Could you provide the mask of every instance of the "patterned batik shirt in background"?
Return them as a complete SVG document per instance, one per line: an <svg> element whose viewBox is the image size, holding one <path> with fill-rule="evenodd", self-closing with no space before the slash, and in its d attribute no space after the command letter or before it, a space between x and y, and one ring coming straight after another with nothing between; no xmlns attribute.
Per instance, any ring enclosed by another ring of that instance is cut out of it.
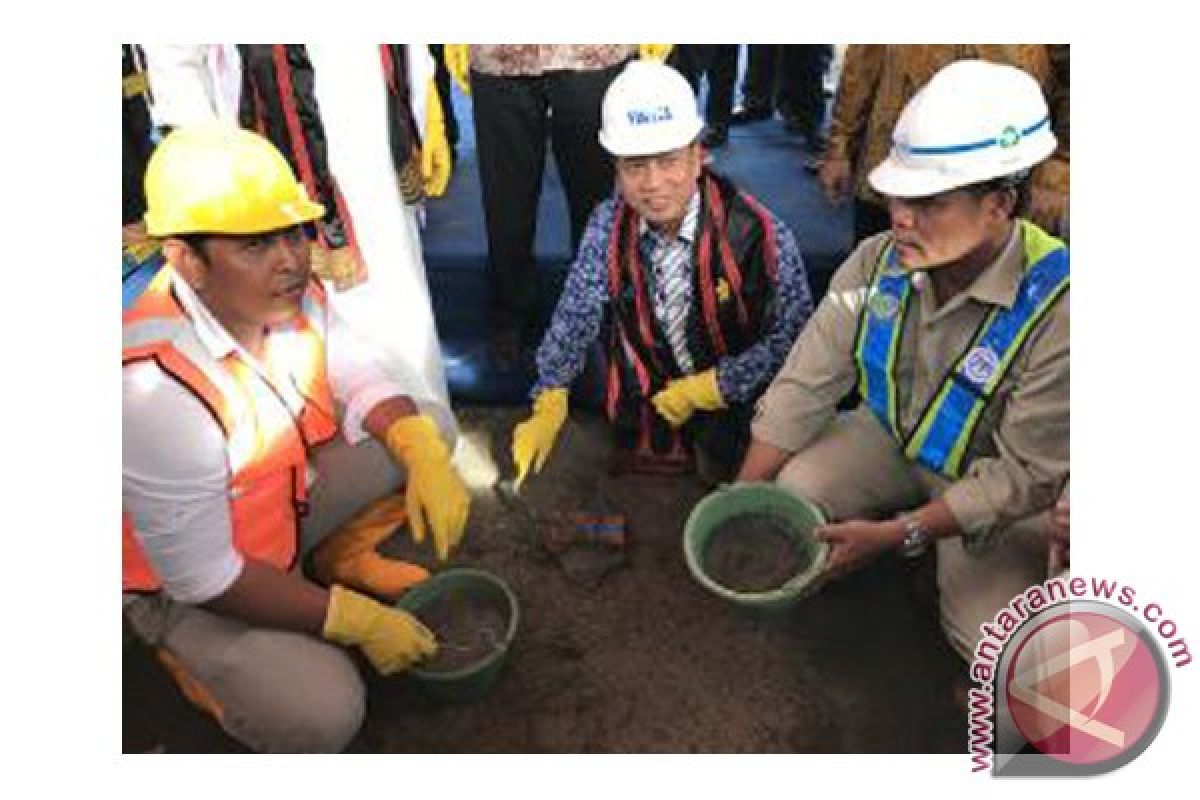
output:
<svg viewBox="0 0 1200 800"><path fill-rule="evenodd" d="M599 334L606 310L611 301L608 290L606 257L613 228L616 199L615 195L596 208L585 230L577 257L572 265L550 324L536 355L537 381L530 394L533 399L545 389L568 386L583 372L588 350ZM783 363L800 331L812 312L813 303L804 264L794 237L785 224L768 211L773 224L778 255L778 281L773 323L763 337L741 353L720 358L717 364L717 381L722 396L729 404L749 402L764 388ZM647 232L641 242L643 258L654 243Z"/></svg>
<svg viewBox="0 0 1200 800"><path fill-rule="evenodd" d="M517 44L513 45L470 45L470 68L489 75L512 77L521 76L536 76L552 70L596 70L608 68L632 58L636 51L636 45L569 45Z"/></svg>
<svg viewBox="0 0 1200 800"><path fill-rule="evenodd" d="M1032 172L1034 185L1065 194L1069 192L1069 46L1033 44L898 44L894 45L851 45L847 48L832 115L826 158L847 158L855 168L856 195L861 199L881 206L885 201L867 183L867 173L885 159L891 147L893 130L906 103L942 68L961 59L980 59L1019 67L1034 77L1043 90L1050 112L1052 129L1059 142L1055 153Z"/></svg>

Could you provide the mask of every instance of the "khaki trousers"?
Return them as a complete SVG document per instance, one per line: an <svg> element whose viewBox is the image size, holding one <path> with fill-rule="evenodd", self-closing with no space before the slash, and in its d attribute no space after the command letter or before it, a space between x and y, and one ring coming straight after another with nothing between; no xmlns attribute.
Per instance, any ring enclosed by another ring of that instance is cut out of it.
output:
<svg viewBox="0 0 1200 800"><path fill-rule="evenodd" d="M861 518L883 518L918 507L945 490L950 481L907 460L868 408L861 406L855 411L839 415L816 441L787 462L776 479L779 484L819 504L833 521ZM981 635L980 625L988 621L1016 595L1047 577L1047 544L1043 533L1044 513L1018 521L996 535L994 546L981 553L967 552L958 538L937 541L937 573L941 622L944 633L957 652L970 663Z"/></svg>
<svg viewBox="0 0 1200 800"><path fill-rule="evenodd" d="M178 603L163 594L125 594L124 613L135 633L151 647L165 649L220 707L219 722L228 734L257 752L337 752L343 750L361 726L365 712L365 686L346 650L307 634L257 627L192 606ZM366 504L397 487L402 475L384 448L371 438L352 448L340 435L314 453L318 479L310 494L310 513L302 522L301 550L304 554Z"/></svg>

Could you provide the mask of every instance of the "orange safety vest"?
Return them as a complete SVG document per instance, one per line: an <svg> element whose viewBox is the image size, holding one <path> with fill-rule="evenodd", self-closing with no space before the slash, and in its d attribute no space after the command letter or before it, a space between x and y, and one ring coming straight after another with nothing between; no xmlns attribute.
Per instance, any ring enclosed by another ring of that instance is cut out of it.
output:
<svg viewBox="0 0 1200 800"><path fill-rule="evenodd" d="M338 429L325 363L325 294L315 278L304 296L302 313L291 323L272 329L267 339L267 372L271 375L289 375L305 402L301 410L289 409L292 424L268 428L268 418L258 414L250 382L260 378L236 353L217 359L203 346L172 288L173 267L164 266L139 299L123 315L123 366L149 359L201 400L224 432L229 466L229 496L234 546L243 556L287 570L294 564L298 544L297 515L307 512L307 449L331 439ZM131 517L123 512L123 591L157 591L162 585L137 539ZM282 398L286 395L271 387Z"/></svg>

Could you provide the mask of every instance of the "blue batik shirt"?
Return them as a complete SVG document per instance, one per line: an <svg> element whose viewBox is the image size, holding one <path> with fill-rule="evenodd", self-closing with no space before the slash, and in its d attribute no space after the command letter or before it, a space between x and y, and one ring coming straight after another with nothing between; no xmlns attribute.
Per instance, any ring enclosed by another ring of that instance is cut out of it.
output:
<svg viewBox="0 0 1200 800"><path fill-rule="evenodd" d="M609 297L606 258L614 224L617 199L615 194L597 207L590 218L551 321L536 354L537 380L529 395L534 398L545 389L569 386L584 370L588 350L600 332ZM757 394L779 369L812 311L813 303L804 264L792 232L768 210L772 222L778 254L778 281L774 324L761 339L739 354L722 357L717 364L717 384L726 403L747 402ZM654 273L654 258L664 258L679 241L685 241L690 249L694 242L699 204L698 191L689 204L689 211L674 243L645 226L639 244L644 261ZM654 298L655 314L660 321L669 313L668 308L684 298ZM682 290L689 306L692 282L688 281Z"/></svg>

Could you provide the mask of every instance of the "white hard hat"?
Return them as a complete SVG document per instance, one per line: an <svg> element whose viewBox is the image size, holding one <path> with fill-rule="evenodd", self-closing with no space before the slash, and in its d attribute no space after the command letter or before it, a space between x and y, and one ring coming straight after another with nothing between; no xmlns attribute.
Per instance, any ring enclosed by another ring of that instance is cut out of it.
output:
<svg viewBox="0 0 1200 800"><path fill-rule="evenodd" d="M1029 74L1015 67L978 60L963 60L944 67L908 102L896 124L891 152L868 176L871 186L883 195L898 197L923 197L1029 169L1053 154L1058 142L1051 129L1048 108L1039 84Z"/></svg>
<svg viewBox="0 0 1200 800"><path fill-rule="evenodd" d="M598 137L602 146L614 156L648 155L670 151L692 143L704 126L697 110L696 99L691 87L679 72L657 61L645 59L633 61L613 80L604 97L602 105L602 127Z"/></svg>

